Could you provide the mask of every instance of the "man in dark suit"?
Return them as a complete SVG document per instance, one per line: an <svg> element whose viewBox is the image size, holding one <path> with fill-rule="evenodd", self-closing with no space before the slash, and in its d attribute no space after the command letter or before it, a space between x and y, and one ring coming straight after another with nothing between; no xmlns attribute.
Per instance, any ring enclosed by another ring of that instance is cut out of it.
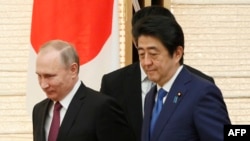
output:
<svg viewBox="0 0 250 141"><path fill-rule="evenodd" d="M224 134L223 129L225 124L230 124L230 121L225 103L220 89L214 84L189 72L186 66L183 65L184 59L184 35L181 26L174 20L165 16L147 16L136 23L133 27L132 32L137 48L140 62L144 71L146 72L148 79L156 83L156 84L148 93L145 99L145 111L142 129L142 141L164 141L168 140L173 141L224 141Z"/></svg>
<svg viewBox="0 0 250 141"><path fill-rule="evenodd" d="M135 137L130 130L122 109L114 99L108 96L104 95L85 86L78 77L79 69L79 58L74 48L70 43L60 40L53 40L46 43L41 47L37 56L36 65L36 72L38 76L39 84L48 97L34 106L33 111L33 140L36 141L108 141L134 141ZM58 110L54 110L54 105L60 105ZM53 135L53 139L51 139Z"/></svg>
<svg viewBox="0 0 250 141"><path fill-rule="evenodd" d="M128 119L130 127L131 127L135 135L136 135L137 141L140 141L141 129L143 117L144 98L146 94L151 87L151 82L147 79L146 75L140 66L140 62L136 62L132 64L107 74L103 76L100 91L105 94L109 95L117 99L120 104L121 104L123 109L125 110L125 114ZM143 8L134 14L132 21L132 26L140 19L147 16L152 15L161 15L175 19L172 13L167 9L161 6L149 6ZM213 78L203 73L202 72L187 65L185 65L189 71L193 73L198 76L208 80L214 83Z"/></svg>

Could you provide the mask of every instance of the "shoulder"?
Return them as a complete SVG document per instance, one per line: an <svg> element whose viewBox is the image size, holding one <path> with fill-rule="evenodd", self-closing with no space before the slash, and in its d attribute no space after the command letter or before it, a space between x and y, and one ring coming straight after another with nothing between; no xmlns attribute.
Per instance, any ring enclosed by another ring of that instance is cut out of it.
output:
<svg viewBox="0 0 250 141"><path fill-rule="evenodd" d="M185 64L184 66L188 69L187 70L191 72L191 73L203 78L213 83L215 83L213 77L210 76L202 72L201 71L190 66Z"/></svg>
<svg viewBox="0 0 250 141"><path fill-rule="evenodd" d="M47 98L34 105L34 109L37 109L45 107L45 106L51 102L53 102Z"/></svg>
<svg viewBox="0 0 250 141"><path fill-rule="evenodd" d="M184 84L184 87L189 88L190 88L189 92L190 91L196 90L194 91L207 89L209 90L209 89L211 90L218 89L218 87L212 82L205 78L200 76L195 73L191 72L190 69L189 69L185 66L184 66L182 71L180 73L176 81L177 86L181 85L179 84Z"/></svg>
<svg viewBox="0 0 250 141"><path fill-rule="evenodd" d="M112 102L116 100L110 96L106 95L101 92L100 92L88 87L86 87L87 93L87 99L89 99L89 101L93 101L92 100L98 103Z"/></svg>
<svg viewBox="0 0 250 141"><path fill-rule="evenodd" d="M119 79L123 77L126 77L128 75L138 75L136 74L140 75L140 69L139 62L138 62L131 64L124 67L111 72L106 74L104 74L102 79Z"/></svg>
<svg viewBox="0 0 250 141"><path fill-rule="evenodd" d="M87 90L88 94L86 96L84 102L85 100L85 106L87 106L91 109L96 111L97 110L105 111L108 109L112 111L116 109L116 110L120 111L121 110L121 106L114 98L110 96L97 91L87 87ZM105 108L106 110L104 110Z"/></svg>
<svg viewBox="0 0 250 141"><path fill-rule="evenodd" d="M193 73L190 73L191 79L190 83L186 83L188 84L186 85L188 89L190 96L192 95L198 99L201 98L208 97L212 98L213 96L214 98L216 97L220 99L222 99L222 93L220 89L217 85L205 78L200 76Z"/></svg>
<svg viewBox="0 0 250 141"><path fill-rule="evenodd" d="M40 114L44 113L44 110L45 112L51 103L52 105L52 101L49 99L47 98L38 103L34 105L32 113L33 119L34 119L39 116L36 115L42 115Z"/></svg>
<svg viewBox="0 0 250 141"><path fill-rule="evenodd" d="M116 70L106 74L104 75L109 76L120 74L123 73L131 73L136 70L140 70L139 63L137 62L132 64L131 64Z"/></svg>

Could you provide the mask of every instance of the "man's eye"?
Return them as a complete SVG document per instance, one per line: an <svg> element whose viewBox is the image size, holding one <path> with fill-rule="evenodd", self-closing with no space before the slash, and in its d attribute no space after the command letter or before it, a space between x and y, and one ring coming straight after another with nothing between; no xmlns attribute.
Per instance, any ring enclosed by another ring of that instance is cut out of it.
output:
<svg viewBox="0 0 250 141"><path fill-rule="evenodd" d="M157 55L157 53L151 53L148 55L153 56Z"/></svg>
<svg viewBox="0 0 250 141"><path fill-rule="evenodd" d="M149 56L154 57L155 57L160 53L155 52L151 52L150 51Z"/></svg>
<svg viewBox="0 0 250 141"><path fill-rule="evenodd" d="M140 56L144 56L145 53L141 52L138 52L139 57Z"/></svg>
<svg viewBox="0 0 250 141"><path fill-rule="evenodd" d="M43 77L48 78L50 78L56 76L54 75L46 75Z"/></svg>
<svg viewBox="0 0 250 141"><path fill-rule="evenodd" d="M144 56L143 52L142 54L139 54L139 56Z"/></svg>

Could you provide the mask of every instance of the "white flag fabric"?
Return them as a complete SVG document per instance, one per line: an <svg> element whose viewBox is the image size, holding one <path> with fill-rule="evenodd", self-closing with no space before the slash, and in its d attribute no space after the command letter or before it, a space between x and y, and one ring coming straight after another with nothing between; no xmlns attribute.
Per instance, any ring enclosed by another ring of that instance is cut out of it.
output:
<svg viewBox="0 0 250 141"><path fill-rule="evenodd" d="M31 31L31 43L29 61L27 84L27 108L30 114L32 113L33 106L38 102L44 99L46 96L39 86L37 76L35 73L35 62L38 49L44 43L53 39L61 39L73 43L76 47L76 49L80 57L80 70L79 77L87 86L96 90L100 89L101 78L103 74L107 73L119 68L119 34L118 11L118 4L117 0L92 0L88 1L82 0L34 0L33 7Z"/></svg>

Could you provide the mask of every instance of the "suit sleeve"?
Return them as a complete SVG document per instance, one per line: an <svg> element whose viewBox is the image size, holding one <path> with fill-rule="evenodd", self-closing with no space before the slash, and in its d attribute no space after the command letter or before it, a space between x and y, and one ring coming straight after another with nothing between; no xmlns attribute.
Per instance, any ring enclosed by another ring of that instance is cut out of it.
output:
<svg viewBox="0 0 250 141"><path fill-rule="evenodd" d="M200 138L201 141L208 141L206 140L215 141L223 141L224 135L223 129L225 124L231 124L230 121L226 106L221 93L220 90L215 87L211 86L201 92L202 93L206 92L205 93L205 94L201 96L198 100L197 106L195 108L194 117L194 121L196 125L198 134L199 134Z"/></svg>

